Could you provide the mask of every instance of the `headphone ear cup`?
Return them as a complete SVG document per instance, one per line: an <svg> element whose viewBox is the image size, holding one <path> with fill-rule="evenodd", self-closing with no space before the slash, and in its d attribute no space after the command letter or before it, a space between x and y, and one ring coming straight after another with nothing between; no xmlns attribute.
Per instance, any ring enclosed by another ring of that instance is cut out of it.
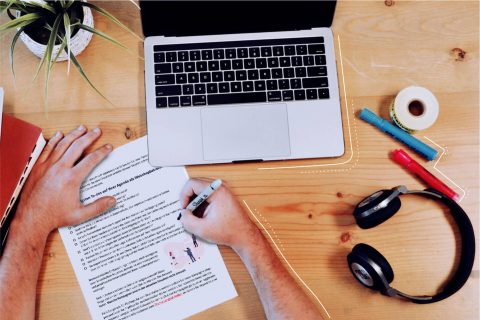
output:
<svg viewBox="0 0 480 320"><path fill-rule="evenodd" d="M372 213L365 217L361 217L355 216L355 211L354 214L355 218L358 226L363 229L367 229L372 228L384 222L394 215L399 210L401 206L401 202L399 197L396 197L390 201L386 207L378 209L377 211Z"/></svg>
<svg viewBox="0 0 480 320"><path fill-rule="evenodd" d="M363 285L369 288L382 291L387 289L384 284L379 274L372 264L373 261L380 269L387 282L390 283L393 281L394 277L393 269L392 268L384 256L374 248L366 244L360 243L353 248L351 253L347 255L347 259L350 270L356 279Z"/></svg>

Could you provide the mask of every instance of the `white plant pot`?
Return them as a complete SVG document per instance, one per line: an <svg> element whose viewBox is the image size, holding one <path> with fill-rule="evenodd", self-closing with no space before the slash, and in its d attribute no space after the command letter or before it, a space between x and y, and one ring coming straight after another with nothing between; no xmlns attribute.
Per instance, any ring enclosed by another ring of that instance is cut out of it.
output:
<svg viewBox="0 0 480 320"><path fill-rule="evenodd" d="M75 35L71 38L70 49L72 53L76 56L80 54L88 45L92 37L92 33L82 29L79 29ZM46 50L46 45L44 45L35 41L29 36L24 32L20 33L20 38L30 51L38 57L42 58ZM84 17L82 23L87 26L93 28L94 24L92 12L90 8L84 6L83 11ZM64 61L68 58L67 54L64 50L58 57L57 61ZM53 51L52 56L55 57L60 49L60 45L55 45ZM17 12L17 17L21 15Z"/></svg>

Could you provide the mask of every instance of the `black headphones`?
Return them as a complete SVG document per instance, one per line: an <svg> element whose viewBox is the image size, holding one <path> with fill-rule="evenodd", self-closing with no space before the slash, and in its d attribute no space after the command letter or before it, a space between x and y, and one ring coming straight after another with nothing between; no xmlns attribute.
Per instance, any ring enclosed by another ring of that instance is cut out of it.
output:
<svg viewBox="0 0 480 320"><path fill-rule="evenodd" d="M475 253L475 244L474 231L470 220L465 212L457 203L441 193L432 189L427 189L423 191L410 191L404 186L399 186L389 190L381 190L362 200L356 207L353 213L359 228L366 229L374 227L384 222L394 215L400 209L401 205L399 196L405 194L418 194L435 200L439 200L448 207L460 231L462 248L459 264L455 273L442 290L433 296L412 296L394 289L390 285L394 278L393 270L386 258L371 246L361 243L356 245L348 255L347 259L350 270L357 280L366 287L375 290L379 290L382 294L393 297L402 297L414 303L424 304L438 302L454 294L465 284L471 272L473 266Z"/></svg>

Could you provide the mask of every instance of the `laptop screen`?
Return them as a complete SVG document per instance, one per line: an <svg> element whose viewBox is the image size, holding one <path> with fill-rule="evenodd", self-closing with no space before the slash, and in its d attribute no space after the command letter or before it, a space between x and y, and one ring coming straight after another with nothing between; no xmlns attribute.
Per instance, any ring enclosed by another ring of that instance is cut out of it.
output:
<svg viewBox="0 0 480 320"><path fill-rule="evenodd" d="M140 1L143 31L145 36L181 36L219 34L279 31L289 31L331 26L337 1L247 1Z"/></svg>

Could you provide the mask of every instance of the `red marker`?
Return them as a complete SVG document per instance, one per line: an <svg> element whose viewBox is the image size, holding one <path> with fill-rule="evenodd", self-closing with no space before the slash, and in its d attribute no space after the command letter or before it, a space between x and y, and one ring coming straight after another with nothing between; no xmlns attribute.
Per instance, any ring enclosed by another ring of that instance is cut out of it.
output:
<svg viewBox="0 0 480 320"><path fill-rule="evenodd" d="M391 155L393 160L407 169L416 175L429 185L432 188L444 194L455 201L459 201L459 195L434 176L417 162L410 157L406 152L401 149L398 149L393 151Z"/></svg>

